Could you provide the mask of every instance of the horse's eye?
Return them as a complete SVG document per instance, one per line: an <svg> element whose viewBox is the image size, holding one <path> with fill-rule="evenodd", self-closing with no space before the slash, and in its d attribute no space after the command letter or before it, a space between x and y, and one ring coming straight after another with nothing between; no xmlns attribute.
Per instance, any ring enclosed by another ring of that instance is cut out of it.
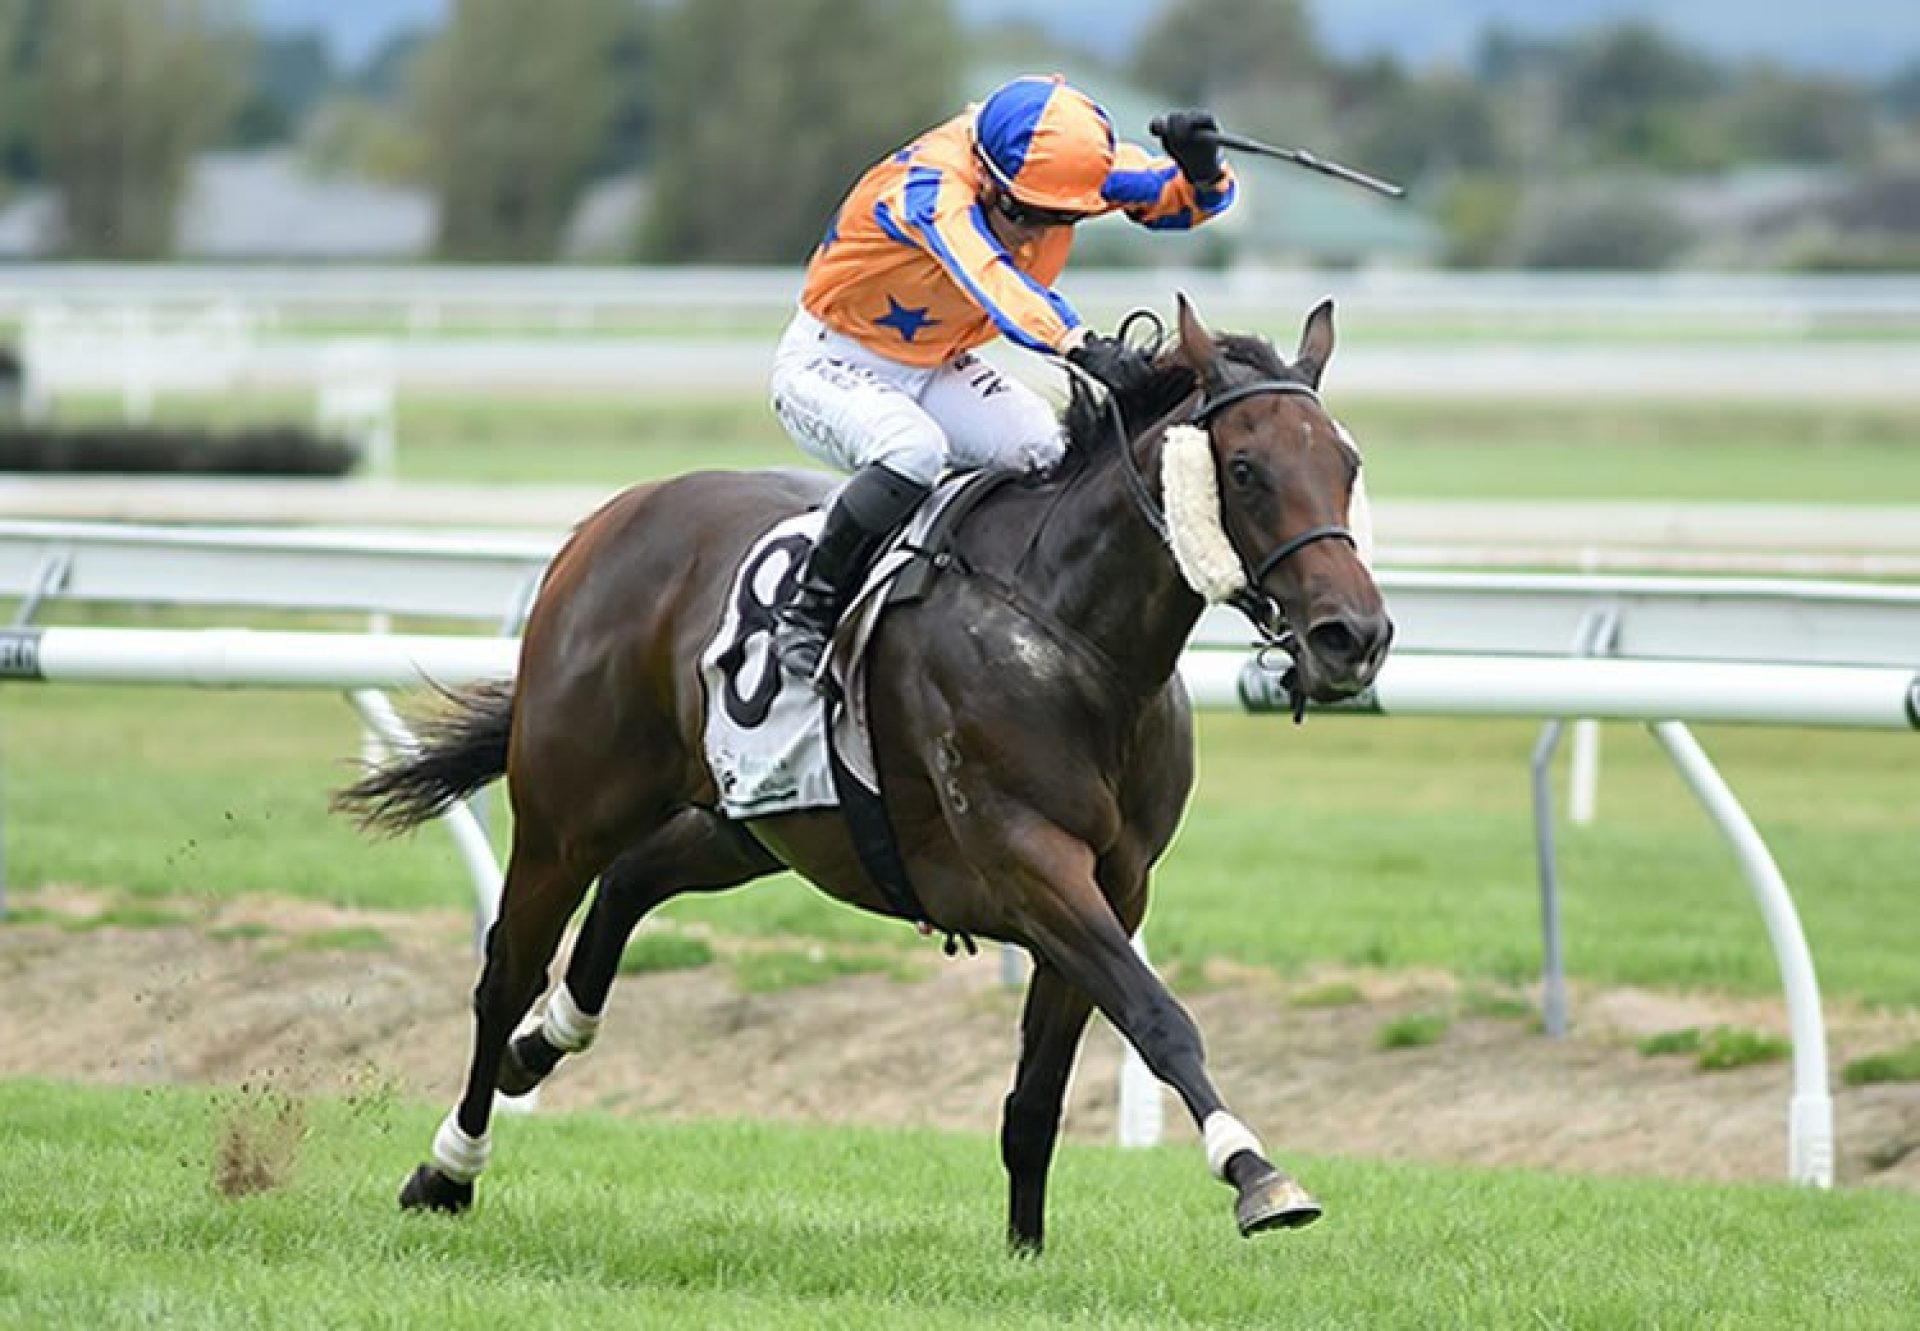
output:
<svg viewBox="0 0 1920 1331"><path fill-rule="evenodd" d="M1256 476L1256 471L1252 463L1244 457L1235 457L1228 463L1228 476L1235 485L1242 488L1252 485Z"/></svg>

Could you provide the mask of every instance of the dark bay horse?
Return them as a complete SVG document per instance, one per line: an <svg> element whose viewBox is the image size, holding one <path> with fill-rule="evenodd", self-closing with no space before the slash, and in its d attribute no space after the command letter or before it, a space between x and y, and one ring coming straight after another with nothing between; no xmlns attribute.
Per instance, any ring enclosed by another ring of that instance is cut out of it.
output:
<svg viewBox="0 0 1920 1331"><path fill-rule="evenodd" d="M876 630L870 703L887 810L927 917L942 930L1017 943L1033 956L1017 1072L1005 1105L1000 1147L1010 1182L1009 1238L1017 1250L1042 1246L1046 1183L1071 1066L1092 1010L1102 1011L1182 1100L1202 1134L1211 1170L1235 1190L1241 1232L1309 1224L1321 1208L1226 1108L1208 1075L1197 1026L1129 943L1147 908L1150 870L1172 839L1194 779L1192 721L1176 663L1204 605L1169 549L1163 464L1175 434L1199 461L1215 549L1250 586L1250 608L1287 625L1298 689L1320 701L1352 695L1378 672L1392 632L1380 595L1345 526L1360 460L1315 391L1334 344L1331 302L1311 312L1292 365L1256 337L1210 335L1182 297L1177 330L1149 377L1106 400L1077 384L1067 411L1068 457L1051 475L999 486L957 534L957 562L921 601L892 610ZM421 732L422 745L341 792L340 805L389 830L415 825L504 772L514 815L510 863L474 1000L476 1028L464 1093L400 1195L403 1207L463 1211L488 1157L494 1090L523 1094L596 1035L625 942L645 913L679 894L722 891L790 866L832 897L879 914L896 914L857 856L842 818L827 810L738 822L722 817L701 742L706 701L696 667L744 550L779 519L823 502L832 478L796 472L694 474L625 491L581 525L553 561L527 626L516 683L470 688ZM566 924L596 879L600 882L565 973L537 1030L513 1034L543 990Z"/></svg>

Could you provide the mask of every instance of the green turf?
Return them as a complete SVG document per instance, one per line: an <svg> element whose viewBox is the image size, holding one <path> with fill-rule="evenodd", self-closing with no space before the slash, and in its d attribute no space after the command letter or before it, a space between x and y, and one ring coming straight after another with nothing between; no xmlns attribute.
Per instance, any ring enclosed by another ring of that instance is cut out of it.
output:
<svg viewBox="0 0 1920 1331"><path fill-rule="evenodd" d="M1920 407L1842 401L1777 404L1641 402L1624 396L1605 402L1496 401L1414 402L1344 398L1335 388L1328 405L1353 430L1366 455L1375 498L1442 498L1920 504ZM512 399L406 396L399 409L397 469L406 480L616 486L704 467L813 466L777 425L762 393L747 392L701 397L639 392L629 395L550 395ZM220 402L162 401L162 419L233 421L267 412L305 421L312 407L301 398L273 397ZM78 405L80 414L112 414L113 405L99 401Z"/></svg>
<svg viewBox="0 0 1920 1331"><path fill-rule="evenodd" d="M1891 1082L1920 1083L1920 1041L1912 1041L1895 1048L1868 1055L1850 1062L1843 1070L1842 1079L1847 1085L1866 1085Z"/></svg>
<svg viewBox="0 0 1920 1331"><path fill-rule="evenodd" d="M1228 714L1205 714L1199 721L1200 792L1163 871L1149 926L1163 959L1218 955L1286 969L1324 960L1387 967L1435 965L1465 974L1511 981L1538 973L1540 926L1527 758L1537 729L1529 723L1321 717L1299 728ZM1920 947L1911 807L1912 735L1706 726L1696 732L1770 844L1802 914L1824 985L1896 1004L1920 1004L1920 974L1899 957ZM1759 913L1732 854L1650 737L1636 725L1605 726L1599 816L1595 826L1558 830L1567 962L1571 973L1618 983L1776 990L1779 981Z"/></svg>
<svg viewBox="0 0 1920 1331"><path fill-rule="evenodd" d="M1205 713L1199 722L1200 786L1184 827L1158 878L1149 924L1156 959L1175 967L1219 956L1292 973L1320 961L1384 967L1431 966L1505 982L1537 974L1540 943L1527 762L1535 731L1528 723L1317 717L1298 729L1277 718ZM434 826L397 841L367 842L326 811L327 791L353 771L359 724L343 702L325 694L9 685L0 690L0 735L9 882L24 906L38 884L79 883L142 897L282 893L368 907L464 907L471 895L449 840ZM1920 879L1913 853L1913 737L1899 734L1723 727L1698 732L1767 839L1795 893L1827 992L1904 1006L1920 1005L1920 915L1911 908ZM1760 917L1732 855L1644 730L1606 726L1598 824L1560 829L1569 971L1586 980L1773 993L1780 982ZM725 897L674 902L665 914L732 933L925 947L909 929L846 909L784 876Z"/></svg>
<svg viewBox="0 0 1920 1331"><path fill-rule="evenodd" d="M788 440L762 395L744 394L715 398L676 398L637 394L627 398L526 400L503 410L499 402L408 398L399 415L398 471L404 479L473 482L530 481L614 486L705 468L750 468L772 466L816 466Z"/></svg>
<svg viewBox="0 0 1920 1331"><path fill-rule="evenodd" d="M267 1105L226 1092L73 1088L15 1081L0 1084L0 1325L11 1327L935 1327L1589 1328L1908 1327L1920 1297L1920 1198L1876 1191L1811 1192L1780 1185L1717 1187L1318 1159L1290 1161L1330 1209L1318 1227L1243 1241L1232 1232L1229 1193L1210 1179L1191 1143L1138 1152L1069 1144L1054 1169L1048 1253L1038 1261L1011 1260L1001 1246L1004 1183L991 1139L933 1133L621 1121L590 1115L501 1119L477 1211L459 1220L398 1214L393 1193L431 1135L435 1111L378 1097L294 1106L281 1187L232 1199L213 1186L225 1128L250 1122L266 1150L276 1146Z"/></svg>
<svg viewBox="0 0 1920 1331"><path fill-rule="evenodd" d="M1920 504L1920 409L1861 403L1810 403L1790 405L1641 403L1620 397L1603 403L1339 401L1337 393L1329 403L1362 444L1374 498L1520 499Z"/></svg>
<svg viewBox="0 0 1920 1331"><path fill-rule="evenodd" d="M1338 399L1330 404L1363 443L1375 498L1614 499L1650 501L1920 503L1920 409L1851 404L1768 407L1674 404L1562 405L1524 402L1420 404ZM613 485L708 466L812 465L785 437L757 395L717 399L561 400L515 404L408 400L400 422L399 472L410 479L478 481L542 480Z"/></svg>
<svg viewBox="0 0 1920 1331"><path fill-rule="evenodd" d="M655 929L638 931L624 949L617 970L623 975L699 969L713 963L715 951L706 940L692 935Z"/></svg>

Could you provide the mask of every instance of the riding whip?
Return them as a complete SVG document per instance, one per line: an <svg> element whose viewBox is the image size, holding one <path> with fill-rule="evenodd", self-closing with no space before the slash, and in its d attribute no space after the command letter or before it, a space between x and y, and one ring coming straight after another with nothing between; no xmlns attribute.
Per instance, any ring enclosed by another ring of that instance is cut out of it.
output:
<svg viewBox="0 0 1920 1331"><path fill-rule="evenodd" d="M1403 198L1406 190L1401 186L1317 156L1306 150L1279 147L1227 131L1200 129L1193 136L1199 142L1287 161L1314 171L1367 188L1392 198ZM1165 126L1165 119L1157 117L1149 125L1149 131L1159 137Z"/></svg>

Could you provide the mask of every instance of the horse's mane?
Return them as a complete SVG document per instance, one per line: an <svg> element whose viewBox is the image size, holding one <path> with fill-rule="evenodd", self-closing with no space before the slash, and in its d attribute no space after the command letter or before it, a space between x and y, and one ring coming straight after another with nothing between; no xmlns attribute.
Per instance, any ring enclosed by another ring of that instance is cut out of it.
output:
<svg viewBox="0 0 1920 1331"><path fill-rule="evenodd" d="M1112 411L1119 410L1125 439L1130 440L1161 419L1198 387L1218 387L1218 372L1212 384L1198 385L1193 370L1173 360L1163 342L1148 349L1155 371L1142 382L1111 394L1092 387L1080 376L1070 377L1070 397L1062 417L1068 442L1065 457L1053 473L1056 477L1079 471L1092 462L1113 452L1123 435L1114 429ZM1263 376L1283 380L1300 378L1265 338L1242 334L1219 334L1214 339L1221 360L1245 366Z"/></svg>
<svg viewBox="0 0 1920 1331"><path fill-rule="evenodd" d="M1301 376L1281 356L1266 339L1254 335L1236 334L1223 334L1215 336L1215 343L1225 359L1240 363L1267 377L1287 382L1301 381Z"/></svg>

